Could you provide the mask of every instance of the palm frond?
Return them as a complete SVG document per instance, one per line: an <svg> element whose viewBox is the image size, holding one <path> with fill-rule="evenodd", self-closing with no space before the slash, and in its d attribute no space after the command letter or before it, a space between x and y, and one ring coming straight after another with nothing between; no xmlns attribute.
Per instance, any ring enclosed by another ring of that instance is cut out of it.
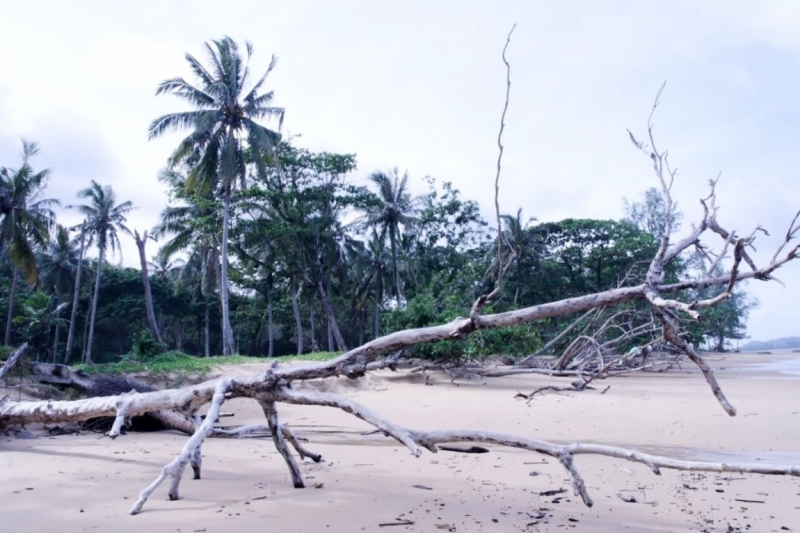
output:
<svg viewBox="0 0 800 533"><path fill-rule="evenodd" d="M173 78L161 82L157 88L156 95L164 93L170 93L198 107L212 107L216 102L214 98L202 90L195 87L182 78Z"/></svg>
<svg viewBox="0 0 800 533"><path fill-rule="evenodd" d="M187 53L185 57L195 75L197 76L205 87L208 87L214 84L214 79L210 73L206 69L195 57Z"/></svg>
<svg viewBox="0 0 800 533"><path fill-rule="evenodd" d="M257 99L258 92L263 85L266 79L277 63L277 57L273 54L269 65L266 71L251 89L245 97L244 96L243 102L248 105L253 104ZM272 97L272 93L271 90L268 94L270 99L263 103L265 104L270 102ZM254 107L257 107L263 104L255 104Z"/></svg>
<svg viewBox="0 0 800 533"><path fill-rule="evenodd" d="M199 111L193 111L173 113L162 116L154 120L148 128L148 139L151 140L163 134L168 131L176 131L194 126L197 122L207 111L203 110Z"/></svg>

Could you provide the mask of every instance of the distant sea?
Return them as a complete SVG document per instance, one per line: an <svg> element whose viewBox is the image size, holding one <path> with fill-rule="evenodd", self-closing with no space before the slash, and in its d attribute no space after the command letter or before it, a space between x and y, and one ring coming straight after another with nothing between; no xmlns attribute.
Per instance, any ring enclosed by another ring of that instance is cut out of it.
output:
<svg viewBox="0 0 800 533"><path fill-rule="evenodd" d="M753 365L752 367L759 370L763 370L772 371L787 375L800 376L800 358L796 359L782 360L771 361L766 363Z"/></svg>

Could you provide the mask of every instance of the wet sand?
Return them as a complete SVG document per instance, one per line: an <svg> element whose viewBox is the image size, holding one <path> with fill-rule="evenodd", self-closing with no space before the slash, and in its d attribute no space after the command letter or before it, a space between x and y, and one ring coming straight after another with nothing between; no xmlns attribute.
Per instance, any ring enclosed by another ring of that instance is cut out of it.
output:
<svg viewBox="0 0 800 533"><path fill-rule="evenodd" d="M596 505L589 509L572 495L566 474L556 461L529 452L492 447L487 454L426 453L419 459L387 437L361 434L371 427L345 413L321 407L280 406L280 414L307 443L308 448L323 455L324 463L302 463L308 489L293 490L286 467L268 439L209 439L204 446L204 480L183 479L180 501L167 502L165 485L158 489L139 516L126 515L139 492L181 448L186 438L172 433L128 434L113 442L94 434L26 439L0 438L0 517L4 531L222 532L226 531L333 532L370 531L404 532L473 531L707 532L766 531L800 531L800 478L755 475L667 472L658 477L643 465L602 457L578 456L576 461ZM701 375L689 366L667 374L645 373L606 380L609 391L541 395L529 403L512 398L517 391L528 391L556 381L543 376L514 376L453 385L444 379L429 387L417 377L388 373L373 374L359 384L344 380L324 386L351 396L405 426L424 429L466 427L489 429L562 442L585 441L619 445L678 458L800 464L800 377L790 371L798 366L798 354L752 355L709 356L724 390L740 414L729 418L715 401ZM221 420L223 424L263 423L261 411L254 401L232 400L222 407L237 416ZM412 521L412 525L379 526L400 520ZM634 496L636 503L626 503L618 495ZM568 491L548 496L540 493L562 489Z"/></svg>

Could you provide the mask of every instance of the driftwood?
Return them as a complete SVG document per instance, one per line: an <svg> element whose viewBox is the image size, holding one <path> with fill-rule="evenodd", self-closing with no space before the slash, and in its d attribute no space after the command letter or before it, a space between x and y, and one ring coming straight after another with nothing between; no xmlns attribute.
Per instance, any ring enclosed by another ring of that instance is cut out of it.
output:
<svg viewBox="0 0 800 533"><path fill-rule="evenodd" d="M107 375L90 375L81 370L76 370L62 364L32 363L30 367L31 377L44 386L54 386L62 389L66 387L75 389L89 397L105 397L122 395L132 392L151 392L159 389L143 382L131 378ZM179 411L166 409L143 413L120 419L120 427L112 434L116 437L123 428L135 431L154 431L170 429L189 434L194 434L194 423ZM88 430L106 432L110 435L118 415L113 417L95 417L81 421L81 427Z"/></svg>
<svg viewBox="0 0 800 533"><path fill-rule="evenodd" d="M175 409L193 421L192 434L180 452L142 492L130 512L136 515L162 482L170 478L169 499L179 498L179 484L187 463L192 466L196 478L200 478L202 442L215 432L213 426L223 403L230 398L251 398L262 406L273 442L287 464L295 487L303 486L302 472L288 449L287 440L301 454L314 459L315 455L302 449L278 417L279 404L323 406L339 409L358 417L405 446L416 457L425 449L436 454L441 443L479 443L523 449L556 458L568 473L574 491L586 505L593 505L586 486L574 463L574 456L582 454L594 454L645 464L657 474L664 468L692 471L727 472L800 476L800 466L773 465L757 463L723 463L678 460L617 447L591 443L557 444L529 437L472 429L422 431L403 427L344 395L294 389L291 382L345 376L356 379L370 370L393 366L397 361L378 359L401 349L422 343L463 337L477 330L497 328L589 311L635 301L646 303L660 326L664 339L679 350L700 368L716 399L729 415L734 416L736 411L727 399L706 362L682 337L677 317L683 314L698 320L703 309L717 304L729 296L737 282L748 279L770 280L774 271L798 257L800 246L788 246L800 229L796 216L790 225L784 240L767 265L757 268L745 249L753 243L756 233L744 238L723 229L716 220L715 181L711 181L711 194L702 201L704 216L686 237L673 244L669 216L672 206L670 191L675 174L670 168L665 153L657 150L652 135L652 123L648 121L649 146L630 137L652 162L666 201L666 231L643 283L496 314L483 315L481 311L494 292L477 299L468 317L455 319L445 324L396 332L374 340L329 361L290 367L272 367L258 373L234 378L227 376L181 389L141 392L71 401L42 401L18 402L0 398L0 426L36 423L78 422L101 416L116 417L110 436L118 436L126 418L148 412ZM722 258L727 248L733 246L733 264L726 275L664 284L665 266L688 248L700 245L700 238L708 230L721 237L724 244L718 258ZM686 303L670 297L679 292L714 285L725 286L723 293L712 299ZM201 420L197 411L206 404L210 404L207 417ZM738 270L742 260L750 267L750 272ZM526 371L539 369L508 369Z"/></svg>
<svg viewBox="0 0 800 533"><path fill-rule="evenodd" d="M4 377L11 369L16 363L20 356L24 353L27 348L27 343L25 343L12 352L7 359L0 369L0 379L3 379Z"/></svg>
<svg viewBox="0 0 800 533"><path fill-rule="evenodd" d="M73 369L66 365L61 364L39 363L31 363L31 377L41 383L74 388L83 393L87 393L92 387L94 382L92 376L83 371Z"/></svg>

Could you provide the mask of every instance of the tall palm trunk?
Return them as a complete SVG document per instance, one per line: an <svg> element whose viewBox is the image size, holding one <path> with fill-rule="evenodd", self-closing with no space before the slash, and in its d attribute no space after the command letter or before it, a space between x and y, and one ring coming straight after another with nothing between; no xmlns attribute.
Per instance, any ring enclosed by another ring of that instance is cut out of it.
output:
<svg viewBox="0 0 800 533"><path fill-rule="evenodd" d="M316 338L315 318L313 294L309 302L310 325L310 329L311 351L314 352L319 351L319 349Z"/></svg>
<svg viewBox="0 0 800 533"><path fill-rule="evenodd" d="M16 298L18 286L18 270L13 266L13 273L11 291L9 297L9 303L6 326L5 330L4 343L7 346L11 344L12 323L14 315L15 300Z"/></svg>
<svg viewBox="0 0 800 533"><path fill-rule="evenodd" d="M347 351L347 347L337 323L335 317L334 311L328 295L325 290L323 284L320 280L317 284L317 288L322 302L323 308L337 345L338 350L343 351Z"/></svg>
<svg viewBox="0 0 800 533"><path fill-rule="evenodd" d="M299 306L299 299L301 288L300 288L295 291L295 283L293 279L290 290L291 294L292 306L296 325L297 347L297 355L302 355L304 346L304 335Z"/></svg>
<svg viewBox="0 0 800 533"><path fill-rule="evenodd" d="M164 344L156 320L154 310L154 306L147 265L145 249L146 243L148 236L146 230L141 237L136 230L134 235L139 254L142 279L143 281L147 321L149 327L159 345L163 348Z"/></svg>
<svg viewBox="0 0 800 533"><path fill-rule="evenodd" d="M273 357L274 353L273 316L273 304L272 291L270 288L268 295L268 357Z"/></svg>
<svg viewBox="0 0 800 533"><path fill-rule="evenodd" d="M81 227L79 260L77 268L75 282L70 322L67 341L64 363L69 364L71 360L73 341L79 301L80 288L82 277L82 271L85 242L85 223Z"/></svg>
<svg viewBox="0 0 800 533"><path fill-rule="evenodd" d="M221 305L222 325L223 355L233 355L235 351L234 341L229 312L228 247L230 218L231 196L230 189L224 194L223 205L223 220L221 252L220 293Z"/></svg>
<svg viewBox="0 0 800 533"><path fill-rule="evenodd" d="M374 306L373 329L373 339L377 339L380 335L379 330L380 332L380 317L379 304L376 299Z"/></svg>
<svg viewBox="0 0 800 533"><path fill-rule="evenodd" d="M204 353L205 357L210 357L210 306L207 298L205 304L204 343Z"/></svg>
<svg viewBox="0 0 800 533"><path fill-rule="evenodd" d="M366 326L366 322L367 310L363 308L359 313L359 337L358 346L362 346L364 343L365 332Z"/></svg>
<svg viewBox="0 0 800 533"><path fill-rule="evenodd" d="M99 255L96 270L96 274L90 319L88 336L84 358L84 364L92 364L92 352L96 315L101 277L102 266L104 258L105 246L99 246Z"/></svg>
<svg viewBox="0 0 800 533"><path fill-rule="evenodd" d="M400 308L401 295L398 266L397 264L396 247L396 236L394 228L390 228L390 241L394 276L396 296L397 304Z"/></svg>
<svg viewBox="0 0 800 533"><path fill-rule="evenodd" d="M374 334L373 339L379 338L380 334L380 311L383 299L383 294L382 271L380 270L378 271L377 280L378 284L377 289L377 294L375 299L374 314L374 324L373 322Z"/></svg>
<svg viewBox="0 0 800 533"><path fill-rule="evenodd" d="M327 323L327 334L328 348L328 352L334 352L334 343L332 327L332 323L329 317ZM329 274L327 281L327 285L326 292L328 295L332 293L331 284L331 278Z"/></svg>
<svg viewBox="0 0 800 533"><path fill-rule="evenodd" d="M57 353L59 341L60 333L60 325L58 321L60 318L60 310L55 315L57 322L55 327L53 348L52 355L52 361L54 364L57 363ZM55 301L56 307L57 309L60 302L59 294L56 294Z"/></svg>
<svg viewBox="0 0 800 533"><path fill-rule="evenodd" d="M334 342L331 324L331 320L327 320L327 348L328 352L333 352L334 350Z"/></svg>

